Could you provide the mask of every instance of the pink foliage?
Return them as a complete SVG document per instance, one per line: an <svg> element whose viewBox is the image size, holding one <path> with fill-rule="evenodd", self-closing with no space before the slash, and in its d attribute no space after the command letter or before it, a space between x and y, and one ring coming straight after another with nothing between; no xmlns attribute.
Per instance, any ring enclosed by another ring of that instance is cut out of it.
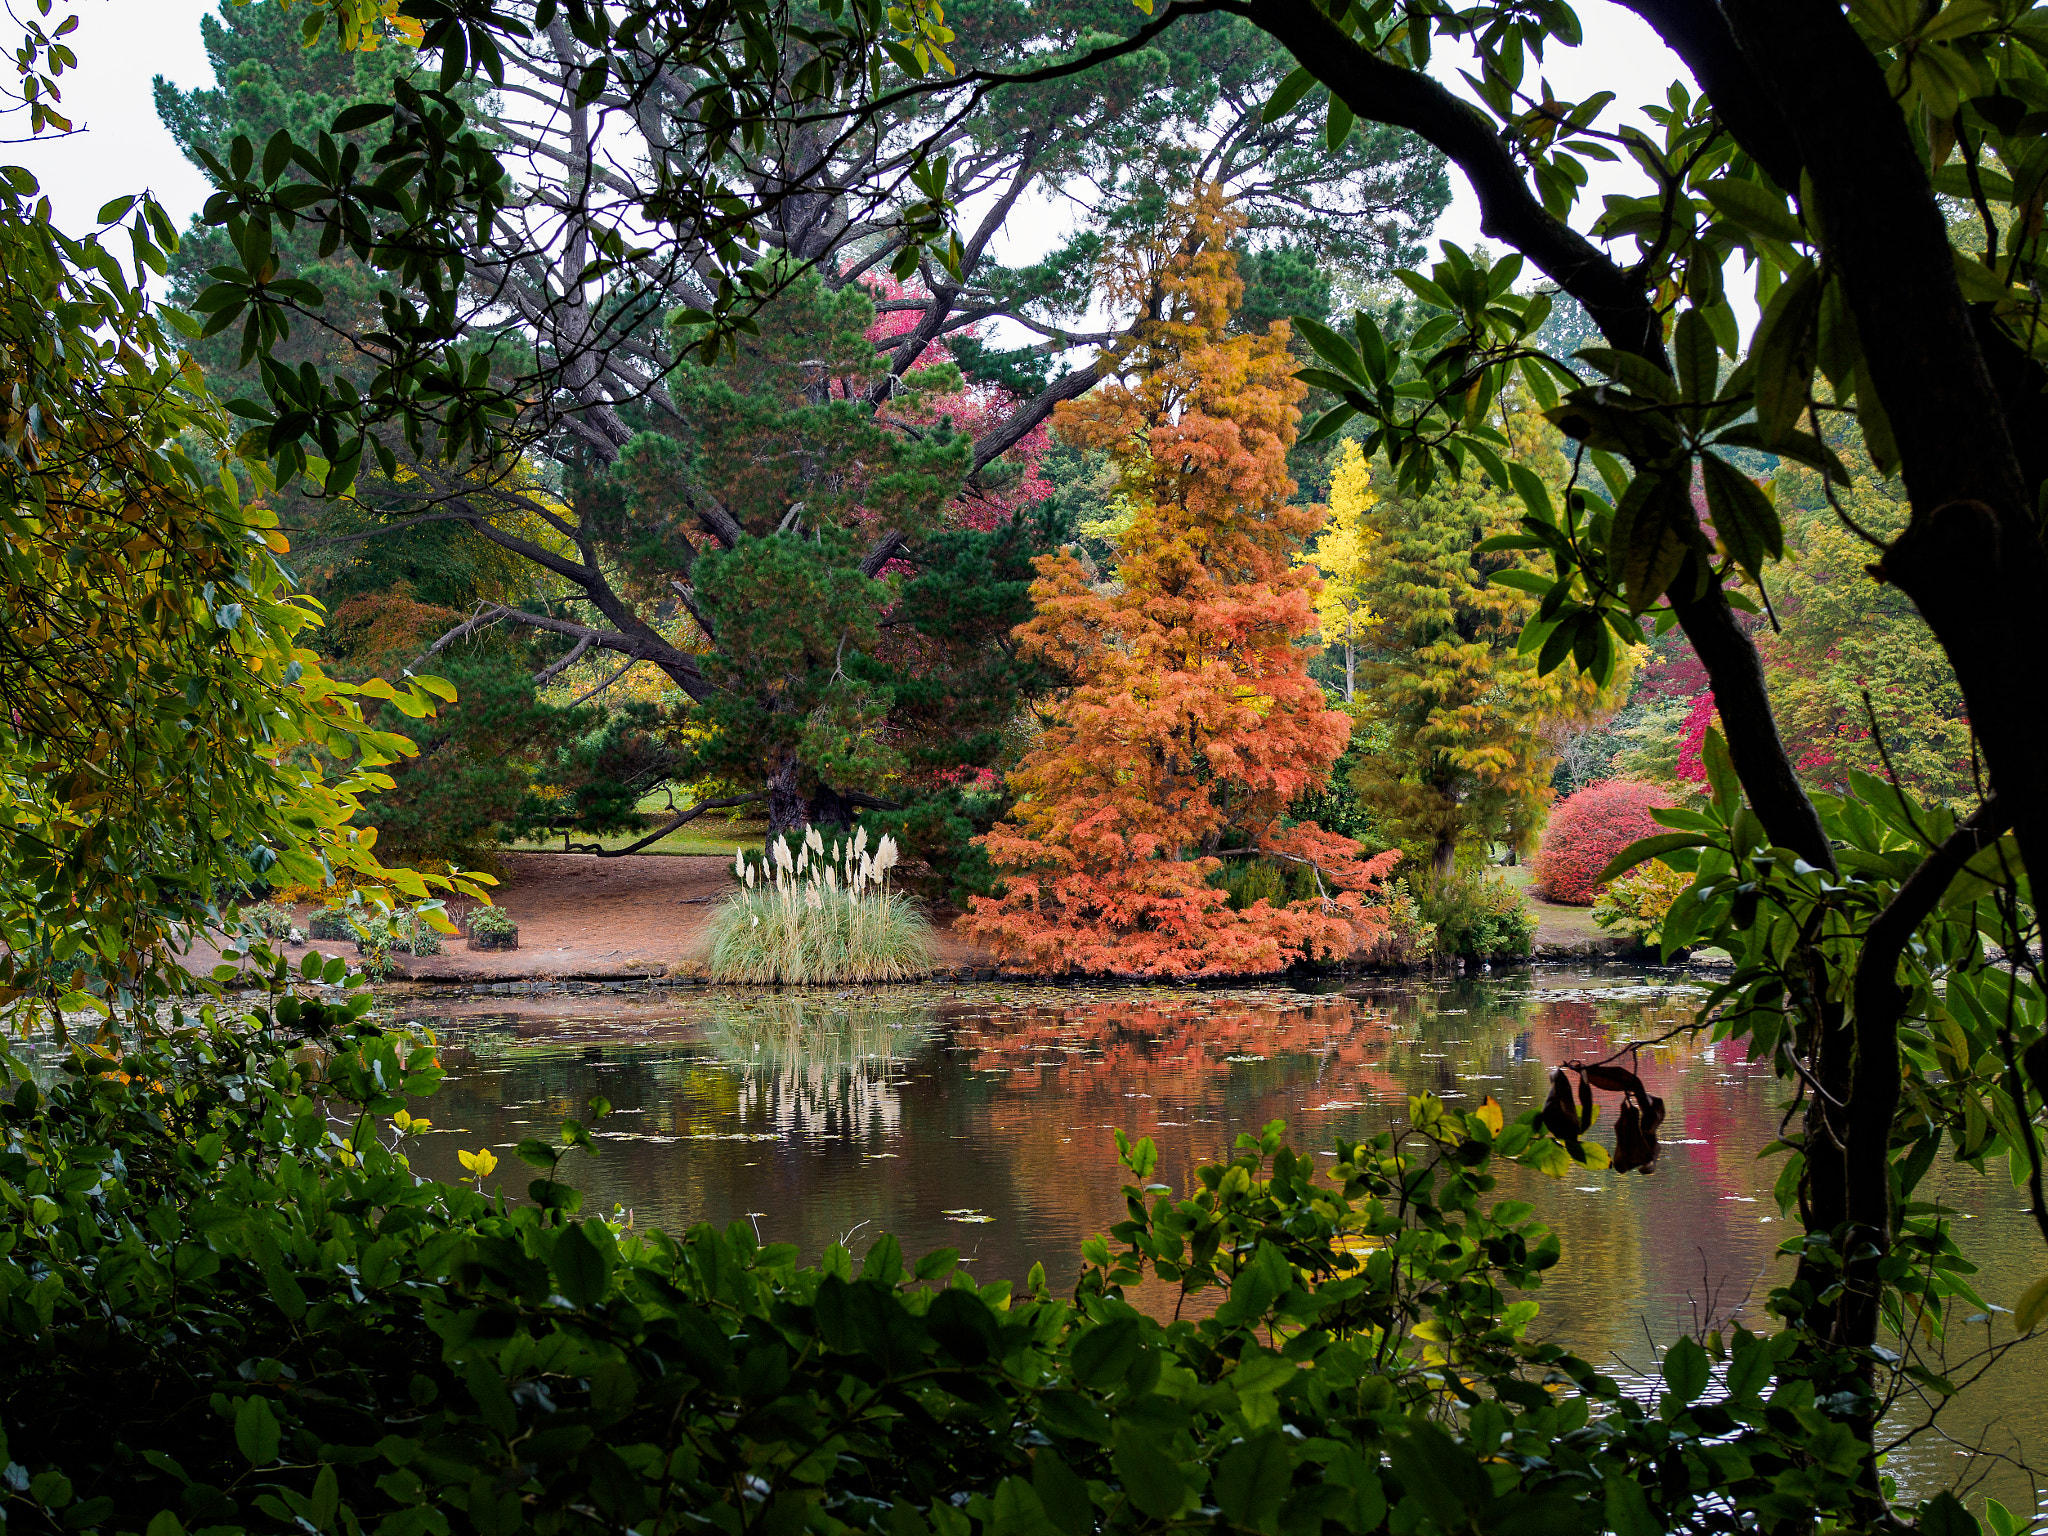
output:
<svg viewBox="0 0 2048 1536"><path fill-rule="evenodd" d="M974 488L955 499L950 520L957 526L986 532L1008 522L1015 513L1045 500L1054 489L1040 472L1039 465L1050 444L1048 426L1041 422L1006 452L1004 461L1022 474L996 489ZM1013 393L997 386L969 382L958 394L923 401L915 411L891 406L889 413L909 425L931 425L943 418L970 438L979 438L1004 422L1022 403ZM878 343L908 334L922 317L917 309L883 309L866 335ZM861 279L878 305L924 296L920 285L906 284L887 274L869 274ZM944 341L934 340L922 350L912 367L929 368L952 360ZM980 336L986 327L970 327L964 334Z"/></svg>
<svg viewBox="0 0 2048 1536"><path fill-rule="evenodd" d="M1590 786L1566 798L1552 809L1535 865L1535 889L1552 901L1575 905L1591 905L1603 888L1597 878L1608 863L1629 844L1660 831L1650 812L1672 806L1672 795L1657 786L1630 780L1612 780Z"/></svg>
<svg viewBox="0 0 2048 1536"><path fill-rule="evenodd" d="M1703 759L1704 734L1716 721L1716 702L1710 689L1698 695L1681 728L1680 750L1675 772L1677 777L1688 782L1704 783L1707 775Z"/></svg>

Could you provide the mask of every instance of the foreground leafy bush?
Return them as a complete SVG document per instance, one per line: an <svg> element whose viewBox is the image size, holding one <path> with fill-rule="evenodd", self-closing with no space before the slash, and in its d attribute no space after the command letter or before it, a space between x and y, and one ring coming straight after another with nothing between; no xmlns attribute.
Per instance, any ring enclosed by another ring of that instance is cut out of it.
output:
<svg viewBox="0 0 2048 1536"><path fill-rule="evenodd" d="M348 1008L283 1001L239 1030L189 1027L119 1059L78 1052L47 1093L25 1079L1 1114L0 1193L13 1217L0 1243L0 1504L6 1530L417 1532L872 1532L876 1536L1085 1536L1090 1530L1543 1535L1800 1529L1843 1502L1860 1453L1841 1417L1864 1406L1823 1350L1809 1369L1798 1333L1679 1342L1654 1408L1530 1328L1558 1243L1526 1204L1490 1202L1496 1157L1562 1172L1572 1163L1534 1110L1509 1123L1490 1101L1467 1115L1413 1099L1411 1131L1340 1145L1326 1177L1268 1127L1179 1198L1154 1182L1156 1150L1120 1137L1129 1217L1088 1244L1072 1294L1057 1295L1037 1268L1023 1289L974 1282L946 1250L909 1263L887 1237L858 1261L837 1245L812 1269L741 1222L674 1235L577 1217L582 1197L559 1176L594 1144L584 1123L517 1149L539 1171L522 1202L416 1178L403 1155L409 1103L440 1078L430 1042L375 1030ZM1164 1325L1125 1298L1141 1278L1214 1308ZM495 1159L466 1156L482 1184Z"/></svg>
<svg viewBox="0 0 2048 1536"><path fill-rule="evenodd" d="M1643 782L1617 779L1594 784L1562 800L1551 810L1534 868L1536 889L1551 901L1572 905L1591 905L1601 890L1600 873L1624 848L1659 831L1651 812L1669 807L1674 799L1666 790Z"/></svg>

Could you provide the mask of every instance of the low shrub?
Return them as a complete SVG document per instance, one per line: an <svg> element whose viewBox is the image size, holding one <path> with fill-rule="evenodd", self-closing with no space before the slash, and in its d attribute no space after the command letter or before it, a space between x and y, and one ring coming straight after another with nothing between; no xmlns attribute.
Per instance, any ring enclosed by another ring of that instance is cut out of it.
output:
<svg viewBox="0 0 2048 1536"><path fill-rule="evenodd" d="M1419 1096L1407 1128L1348 1143L1320 1169L1269 1125L1178 1194L1159 1185L1157 1148L1118 1136L1129 1217L1083 1244L1077 1285L975 1279L950 1249L907 1260L891 1236L856 1256L835 1244L813 1268L742 1221L673 1234L587 1217L567 1176L600 1145L582 1121L516 1150L535 1174L519 1201L484 1189L500 1162L490 1150L462 1154L476 1188L417 1178L405 1145L426 1124L408 1107L441 1077L430 1040L378 1031L349 1009L285 1000L238 1031L187 1029L116 1058L78 1050L45 1093L27 1078L0 1111L0 1202L37 1216L9 1227L0 1263L0 1513L8 1531L404 1533L488 1536L781 1532L837 1536L1124 1536L1180 1530L1313 1536L1801 1530L1845 1512L1863 1462L1848 1424L1870 1392L1837 1352L1731 1328L1665 1352L1662 1393L1634 1395L1537 1329L1537 1290L1561 1248L1525 1202L1496 1203L1497 1164L1598 1177L1574 1164L1532 1107L1510 1122L1490 1099L1465 1113ZM1168 1325L1127 1297L1139 1284L1183 1303Z"/></svg>
<svg viewBox="0 0 2048 1536"><path fill-rule="evenodd" d="M516 925L504 909L495 905L483 905L472 908L466 920L466 927L470 934L480 936L498 936L511 934L516 931Z"/></svg>
<svg viewBox="0 0 2048 1536"><path fill-rule="evenodd" d="M315 911L308 920L308 936L316 942L353 941L356 937L356 930L348 910L338 907L324 907Z"/></svg>
<svg viewBox="0 0 2048 1536"><path fill-rule="evenodd" d="M1308 865L1265 858L1236 858L1224 860L1223 867L1213 874L1208 883L1227 892L1229 909L1245 911L1263 899L1276 908L1293 902L1313 900L1319 894L1314 872Z"/></svg>
<svg viewBox="0 0 2048 1536"><path fill-rule="evenodd" d="M1357 957L1370 965L1395 969L1413 969L1427 964L1436 956L1437 926L1425 915L1422 905L1404 877L1395 877L1385 882L1382 888L1382 903L1388 922L1371 945Z"/></svg>
<svg viewBox="0 0 2048 1536"><path fill-rule="evenodd" d="M708 964L713 980L756 985L896 981L924 975L933 967L929 923L910 898L887 888L887 872L897 861L896 845L886 833L871 853L864 828L852 838L830 844L812 827L792 854L788 840L774 841L771 855L755 860L737 852L734 868L744 887L716 907L711 919Z"/></svg>
<svg viewBox="0 0 2048 1536"><path fill-rule="evenodd" d="M1426 870L1412 882L1421 917L1434 928L1435 955L1441 959L1490 959L1526 956L1531 952L1537 919L1523 894L1496 875L1468 868L1443 876Z"/></svg>
<svg viewBox="0 0 2048 1536"><path fill-rule="evenodd" d="M1600 891L1598 876L1615 855L1634 842L1660 831L1650 812L1674 805L1672 794L1657 786L1633 780L1610 780L1579 791L1552 807L1534 867L1534 889L1550 901L1571 905L1591 906Z"/></svg>
<svg viewBox="0 0 2048 1536"><path fill-rule="evenodd" d="M1609 884L1593 906L1592 917L1601 927L1620 931L1640 947L1655 948L1661 945L1663 923L1678 895L1691 885L1693 876L1672 869L1660 860L1653 860L1628 871Z"/></svg>
<svg viewBox="0 0 2048 1536"><path fill-rule="evenodd" d="M266 938L290 942L302 936L296 925L290 909L275 902L265 901L245 905L240 908L241 921L253 927Z"/></svg>
<svg viewBox="0 0 2048 1536"><path fill-rule="evenodd" d="M354 935L367 952L380 950L417 956L433 956L443 952L443 936L418 912L400 907L374 916L358 917L354 926Z"/></svg>

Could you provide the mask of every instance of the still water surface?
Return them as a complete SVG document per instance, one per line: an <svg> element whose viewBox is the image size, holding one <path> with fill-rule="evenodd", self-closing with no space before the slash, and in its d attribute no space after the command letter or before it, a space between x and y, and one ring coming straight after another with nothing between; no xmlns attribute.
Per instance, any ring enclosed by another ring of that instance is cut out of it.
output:
<svg viewBox="0 0 2048 1536"><path fill-rule="evenodd" d="M1185 1191L1197 1165L1227 1156L1237 1132L1284 1117L1297 1147L1319 1149L1401 1123L1407 1095L1429 1089L1459 1108L1493 1094L1511 1116L1543 1099L1552 1067L1664 1034L1686 1019L1705 988L1679 972L1538 970L1492 980L1354 985L1342 992L956 988L836 993L699 993L604 1009L536 999L560 1012L397 1014L440 1031L450 1078L427 1110L436 1125L413 1152L420 1171L458 1180L457 1150L498 1147L508 1189L527 1176L509 1151L524 1136L552 1138L597 1095L611 1103L594 1162L574 1155L563 1176L586 1192L586 1212L624 1205L642 1226L751 1220L765 1241L792 1242L810 1259L837 1240L859 1252L881 1232L896 1233L907 1253L955 1247L983 1279L1015 1278L1042 1261L1055 1285L1078 1267L1078 1244L1123 1215L1112 1129L1153 1137L1162 1152L1157 1179ZM1561 1236L1565 1260L1545 1281L1538 1329L1617 1372L1655 1372L1655 1347L1734 1317L1765 1329L1764 1297L1787 1270L1775 1249L1791 1233L1769 1192L1779 1164L1755 1154L1776 1135L1782 1090L1766 1067L1745 1061L1740 1047L1681 1040L1643 1054L1641 1074L1669 1108L1654 1176L1578 1172L1560 1183L1511 1168L1501 1193L1531 1200ZM2022 1512L2044 1507L2022 1462L2048 1463L2047 1342L2024 1343L1893 1457L1893 1470L1917 1490L1964 1482ZM1939 1164L1935 1173L1986 1302L2009 1307L2048 1261L2009 1181ZM1950 1372L2012 1335L2008 1316L1961 1308L1929 1366ZM1904 1402L1893 1417L1901 1430L1921 1422L1925 1410Z"/></svg>

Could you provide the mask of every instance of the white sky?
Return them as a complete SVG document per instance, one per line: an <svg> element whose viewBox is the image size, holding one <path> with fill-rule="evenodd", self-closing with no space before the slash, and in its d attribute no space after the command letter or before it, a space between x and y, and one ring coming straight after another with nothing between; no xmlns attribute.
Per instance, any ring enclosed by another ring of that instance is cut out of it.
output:
<svg viewBox="0 0 2048 1536"><path fill-rule="evenodd" d="M0 146L0 162L24 165L41 181L61 228L78 233L91 227L100 206L115 198L146 189L155 192L182 228L209 193L204 177L183 158L155 114L150 81L159 72L185 88L212 84L197 25L214 0L75 0L81 23L71 40L82 62L65 80L63 108L81 130L69 138ZM1576 100L1618 80L1634 82L1634 94L1661 99L1666 82L1683 71L1641 20L1605 0L1581 0L1581 16L1589 35L1585 47L1553 51L1545 71L1560 99ZM1062 218L1056 209L1041 204L1034 219L1019 220L1003 254L1012 260L1031 259L1057 238ZM1454 168L1452 203L1437 224L1436 236L1468 243L1480 238L1476 200ZM1597 209L1601 193L1639 184L1633 166L1594 166L1580 224ZM1439 56L1431 72L1455 86L1457 60ZM1611 128L1618 119L1612 107L1600 125ZM1637 105L1624 90L1616 107Z"/></svg>

